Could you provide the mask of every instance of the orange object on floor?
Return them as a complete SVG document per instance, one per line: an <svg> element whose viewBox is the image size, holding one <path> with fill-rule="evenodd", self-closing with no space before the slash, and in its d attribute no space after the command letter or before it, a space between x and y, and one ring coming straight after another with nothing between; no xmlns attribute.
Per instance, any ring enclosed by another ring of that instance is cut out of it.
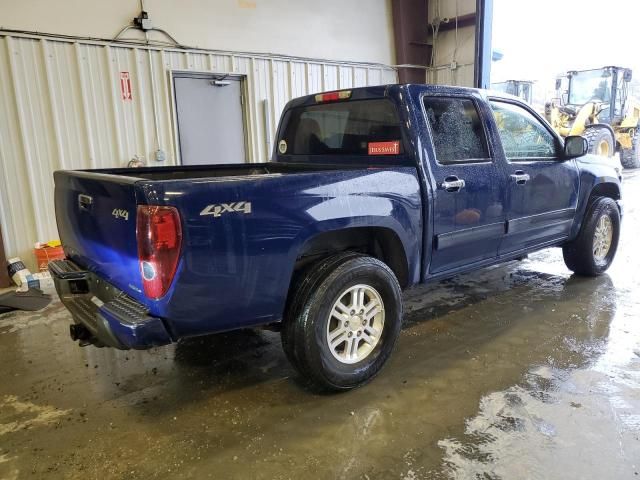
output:
<svg viewBox="0 0 640 480"><path fill-rule="evenodd" d="M46 244L42 244L41 248L35 248L34 251L36 257L38 270L43 272L48 270L48 263L54 260L58 260L65 259L65 255L62 246L60 245L53 247Z"/></svg>

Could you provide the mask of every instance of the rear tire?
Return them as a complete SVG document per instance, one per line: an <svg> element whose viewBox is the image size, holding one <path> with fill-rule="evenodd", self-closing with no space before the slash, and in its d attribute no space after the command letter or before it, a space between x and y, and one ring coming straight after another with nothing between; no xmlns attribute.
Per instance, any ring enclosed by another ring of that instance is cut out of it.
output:
<svg viewBox="0 0 640 480"><path fill-rule="evenodd" d="M640 128L637 128L632 141L632 149L624 149L620 151L620 157L621 163L623 167L629 169L633 169L640 168Z"/></svg>
<svg viewBox="0 0 640 480"><path fill-rule="evenodd" d="M609 157L613 156L615 149L615 140L609 129L602 127L593 126L585 129L582 135L588 142L588 153Z"/></svg>
<svg viewBox="0 0 640 480"><path fill-rule="evenodd" d="M402 316L402 300L400 286L394 274L388 266L375 258L354 254L338 254L314 264L297 278L295 290L290 297L282 332L282 343L288 358L304 379L317 389L339 391L347 390L363 385L377 375L390 356L400 332Z"/></svg>
<svg viewBox="0 0 640 480"><path fill-rule="evenodd" d="M616 203L613 199L606 197L595 197L589 205L578 236L572 241L563 246L563 255L566 266L578 275L589 276L597 276L605 272L611 264L617 251L620 233L620 213Z"/></svg>

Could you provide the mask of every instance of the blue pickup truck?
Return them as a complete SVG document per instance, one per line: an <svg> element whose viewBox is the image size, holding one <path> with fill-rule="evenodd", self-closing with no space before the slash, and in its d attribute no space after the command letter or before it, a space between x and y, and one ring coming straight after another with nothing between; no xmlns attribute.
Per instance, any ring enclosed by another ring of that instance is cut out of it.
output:
<svg viewBox="0 0 640 480"><path fill-rule="evenodd" d="M376 375L389 357L400 332L402 317L402 289L497 263L521 258L533 251L552 246L562 247L566 264L576 274L592 276L606 271L615 256L621 223L621 175L609 159L588 155L583 137L560 138L539 114L516 98L481 90L423 85L390 85L329 92L294 99L284 107L271 162L262 164L71 171L55 172L55 203L58 228L68 260L49 264L61 299L72 314L71 337L82 345L142 349L177 342L182 338L243 328L264 326L280 330L285 354L308 382L326 389L344 390L359 386Z"/></svg>

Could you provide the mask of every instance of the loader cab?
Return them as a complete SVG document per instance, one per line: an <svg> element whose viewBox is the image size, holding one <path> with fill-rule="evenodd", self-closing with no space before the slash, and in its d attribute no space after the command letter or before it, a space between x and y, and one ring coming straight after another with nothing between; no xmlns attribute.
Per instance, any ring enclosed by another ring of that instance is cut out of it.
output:
<svg viewBox="0 0 640 480"><path fill-rule="evenodd" d="M506 80L508 81L492 83L490 87L494 90L512 95L520 98L529 104L532 104L533 98L533 81L523 80Z"/></svg>
<svg viewBox="0 0 640 480"><path fill-rule="evenodd" d="M610 66L597 69L567 72L568 85L566 94L562 98L566 99L566 105L574 107L580 107L593 101L600 106L598 119L601 123L612 124L617 124L621 122L624 116L625 108L628 95L628 86L632 76L632 70L620 67ZM558 81L556 87L560 86Z"/></svg>

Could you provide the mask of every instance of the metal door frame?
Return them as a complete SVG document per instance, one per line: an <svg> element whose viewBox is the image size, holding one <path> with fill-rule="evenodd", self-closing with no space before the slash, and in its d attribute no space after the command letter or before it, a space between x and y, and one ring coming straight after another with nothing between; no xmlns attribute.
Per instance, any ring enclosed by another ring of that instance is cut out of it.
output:
<svg viewBox="0 0 640 480"><path fill-rule="evenodd" d="M183 165L181 155L176 94L174 80L176 77L185 78L206 78L214 79L217 77L231 78L240 82L240 89L242 97L241 105L243 134L245 153L245 163L253 163L252 154L249 143L248 134L249 127L248 123L249 115L248 102L247 75L243 74L226 73L213 71L198 71L176 69L168 71L171 99L171 111L174 147L174 152L177 165Z"/></svg>

